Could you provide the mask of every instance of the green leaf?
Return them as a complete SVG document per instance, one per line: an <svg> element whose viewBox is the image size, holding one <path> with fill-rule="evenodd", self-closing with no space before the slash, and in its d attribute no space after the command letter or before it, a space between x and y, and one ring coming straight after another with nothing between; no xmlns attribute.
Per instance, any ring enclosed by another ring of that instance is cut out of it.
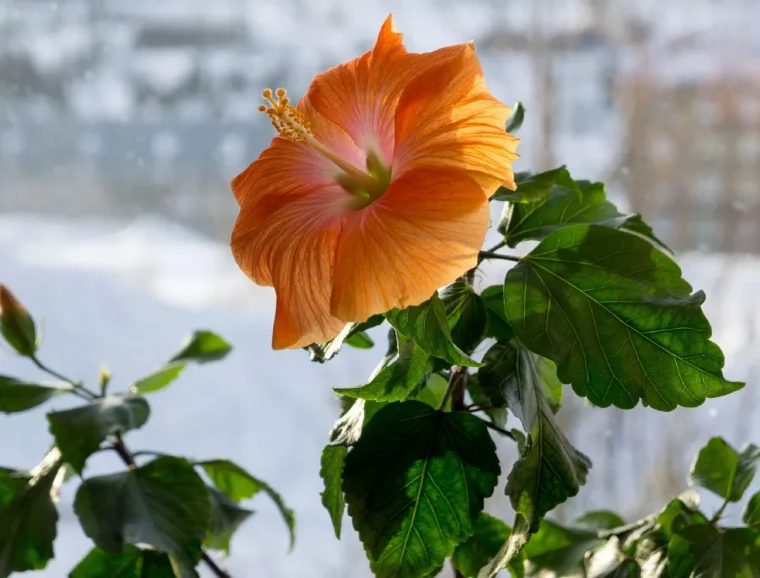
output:
<svg viewBox="0 0 760 578"><path fill-rule="evenodd" d="M465 578L476 578L480 569L486 565L498 552L501 547L507 540L511 532L510 528L503 522L482 511L476 523L473 535L457 547L452 558L454 565ZM510 566L511 575L522 577L524 574L522 557L518 557Z"/></svg>
<svg viewBox="0 0 760 578"><path fill-rule="evenodd" d="M581 485L585 484L591 461L583 454L574 448L557 424L545 392L551 392L552 384L545 382L546 374L539 373L540 358L524 348L515 349L514 355L505 357L501 370L504 380L502 386L509 408L522 423L525 431L529 436L526 450L514 466L508 478L506 491L516 512L522 515L530 526L532 532L537 531L540 520L546 513L569 498L577 494Z"/></svg>
<svg viewBox="0 0 760 578"><path fill-rule="evenodd" d="M659 527L668 540L687 526L707 523L708 519L698 510L699 502L699 497L694 490L683 494L669 503L656 517L656 521Z"/></svg>
<svg viewBox="0 0 760 578"><path fill-rule="evenodd" d="M699 452L691 469L689 479L690 485L698 485L710 491L727 500L734 502L739 501L754 477L760 458L760 448L751 444L746 445L739 453L720 437L713 437Z"/></svg>
<svg viewBox="0 0 760 578"><path fill-rule="evenodd" d="M0 283L0 333L11 347L20 355L27 357L33 356L37 349L37 338L35 325L33 319L29 313L8 288Z"/></svg>
<svg viewBox="0 0 760 578"><path fill-rule="evenodd" d="M174 578L175 574L169 558L166 554L152 550L145 550L127 543L121 552L115 553L94 547L69 575L69 578L96 578L100 577L117 578Z"/></svg>
<svg viewBox="0 0 760 578"><path fill-rule="evenodd" d="M152 393L161 390L176 380L186 367L184 363L174 363L163 367L155 372L133 383L130 389L133 393L141 394Z"/></svg>
<svg viewBox="0 0 760 578"><path fill-rule="evenodd" d="M130 396L114 395L92 401L87 405L67 410L49 413L47 417L50 425L49 429L56 441L56 445L63 454L63 459L80 475L88 457L98 450L101 444L108 436L120 431L127 431L140 428L147 422L150 412L149 406L145 398Z"/></svg>
<svg viewBox="0 0 760 578"><path fill-rule="evenodd" d="M586 551L603 543L596 532L572 527L565 527L548 520L542 520L538 532L532 536L524 550L525 557L528 562L529 575L535 575L538 571L551 572L558 576L570 576L583 568L584 556Z"/></svg>
<svg viewBox="0 0 760 578"><path fill-rule="evenodd" d="M575 182L576 187L570 188L552 186L548 194L533 202L514 205L509 213L508 221L502 231L509 246L514 247L525 240L541 240L550 233L565 226L576 224L596 224L614 228L631 230L659 243L651 230L638 215L622 215L614 205L606 200L605 184L580 180ZM565 178L570 178L568 173Z"/></svg>
<svg viewBox="0 0 760 578"><path fill-rule="evenodd" d="M482 420L466 412L445 413L436 411L418 400L389 404L380 410L366 426L361 438L345 459L343 486L350 515L368 554L374 574L379 577L416 578L430 573L454 552L455 547L472 534L485 497L490 496L497 482L499 467L494 445Z"/></svg>
<svg viewBox="0 0 760 578"><path fill-rule="evenodd" d="M403 310L393 309L385 315L393 327L403 336L413 339L416 344L428 354L445 360L450 363L462 366L479 367L478 363L466 355L454 342L449 327L445 306L436 291L429 300L417 306L413 306Z"/></svg>
<svg viewBox="0 0 760 578"><path fill-rule="evenodd" d="M252 515L253 511L242 508L225 494L213 487L208 486L210 502L210 523L209 532L203 544L210 548L222 551L226 556L229 552L229 545L231 537L240 525Z"/></svg>
<svg viewBox="0 0 760 578"><path fill-rule="evenodd" d="M668 549L668 574L670 578L755 578L760 576L760 537L758 533L746 528L734 528L726 530L717 529L711 523L686 527L671 540Z"/></svg>
<svg viewBox="0 0 760 578"><path fill-rule="evenodd" d="M414 399L425 403L434 409L438 409L442 402L446 391L448 387L448 380L441 375L435 373L429 376L425 385L420 391ZM444 409L449 411L451 403L450 398Z"/></svg>
<svg viewBox="0 0 760 578"><path fill-rule="evenodd" d="M56 535L56 526L58 519L58 513L51 497L51 491L62 462L58 459L49 463L44 463L37 475L12 469L0 468L0 578L6 578L13 573L43 569L54 556L53 545Z"/></svg>
<svg viewBox="0 0 760 578"><path fill-rule="evenodd" d="M365 331L361 331L352 335L351 335L345 340L345 344L355 348L362 349L369 349L374 346L374 342Z"/></svg>
<svg viewBox="0 0 760 578"><path fill-rule="evenodd" d="M611 530L618 527L625 526L625 521L617 514L608 510L589 511L576 519L573 523L573 528L585 530L591 532L597 532Z"/></svg>
<svg viewBox="0 0 760 578"><path fill-rule="evenodd" d="M335 389L336 393L342 396L375 401L403 401L417 394L425 380L432 370L432 358L410 338L398 335L398 356L395 361L383 369L367 384L359 387Z"/></svg>
<svg viewBox="0 0 760 578"><path fill-rule="evenodd" d="M9 413L22 412L40 405L51 398L65 392L71 391L71 387L53 387L40 385L21 381L11 377L0 375L0 412Z"/></svg>
<svg viewBox="0 0 760 578"><path fill-rule="evenodd" d="M493 391L490 387L490 383L488 391L482 386L478 374L468 376L467 386L467 390L474 404L484 408L484 412L492 423L502 428L506 425L508 417L506 406L506 401L503 397L500 390Z"/></svg>
<svg viewBox="0 0 760 578"><path fill-rule="evenodd" d="M518 101L515 105L514 109L511 115L507 120L505 128L507 133L515 134L520 128L524 122L525 110L523 103Z"/></svg>
<svg viewBox="0 0 760 578"><path fill-rule="evenodd" d="M335 533L336 538L340 539L343 514L345 509L345 500L341 486L343 467L348 450L346 446L336 445L329 445L324 448L321 458L320 476L324 483L325 488L321 495L322 504L329 513Z"/></svg>
<svg viewBox="0 0 760 578"><path fill-rule="evenodd" d="M188 336L181 346L179 351L170 359L167 365L182 362L188 362L205 363L217 361L225 358L232 351L232 346L228 343L220 336L210 331L204 330L199 330Z"/></svg>
<svg viewBox="0 0 760 578"><path fill-rule="evenodd" d="M747 526L756 528L760 527L760 492L753 495L746 504L742 514L742 520Z"/></svg>
<svg viewBox="0 0 760 578"><path fill-rule="evenodd" d="M344 343L356 347L362 347L356 344L361 342L362 338L356 338L356 336L369 329L377 326L383 323L385 319L383 315L374 315L364 322L358 323L349 323L344 328L337 336L328 342L312 344L304 348L310 355L310 360L315 362L322 363L328 361L337 355L340 351Z"/></svg>
<svg viewBox="0 0 760 578"><path fill-rule="evenodd" d="M487 316L487 320L485 336L493 338L500 342L506 343L514 337L514 332L508 322L504 305L504 285L495 285L485 288L481 294L481 298L486 306Z"/></svg>
<svg viewBox="0 0 760 578"><path fill-rule="evenodd" d="M710 340L711 328L700 307L705 297L701 292L691 295L691 288L681 277L681 271L671 259L647 242L637 236L601 226L574 225L551 233L527 256L507 273L505 284L505 307L509 320L519 339L527 348L557 363L560 381L572 384L575 392L600 407L615 406L626 409L633 408L641 398L644 404L666 412L680 405L690 407L701 405L707 397L717 397L740 389L745 384L726 381L722 374L724 359L721 350Z"/></svg>
<svg viewBox="0 0 760 578"><path fill-rule="evenodd" d="M666 578L667 574L667 556L668 542L663 533L658 531L654 531L641 538L637 544L634 556L634 560L640 565L642 578Z"/></svg>
<svg viewBox="0 0 760 578"><path fill-rule="evenodd" d="M445 306L448 323L454 343L465 353L471 354L483 339L487 322L487 312L485 304L479 295L466 283L458 281L444 289L441 298Z"/></svg>
<svg viewBox="0 0 760 578"><path fill-rule="evenodd" d="M228 460L210 460L195 463L201 466L217 488L231 499L237 502L250 498L260 491L264 492L273 500L284 520L289 532L291 550L295 542L295 515L285 504L281 496L267 483L253 476L236 464Z"/></svg>
<svg viewBox="0 0 760 578"><path fill-rule="evenodd" d="M501 186L490 200L506 201L513 203L524 203L535 202L549 197L552 187L556 185L568 188L577 192L577 184L571 179L565 165L542 173L534 174L527 172L515 174L515 182L518 188L514 191ZM509 211L512 207L505 207L505 213ZM499 231L504 232L500 224Z"/></svg>
<svg viewBox="0 0 760 578"><path fill-rule="evenodd" d="M148 544L172 556L182 568L194 568L200 558L200 546L206 535L210 520L210 506L207 488L190 463L183 459L174 457L160 457L138 468L115 474L90 478L84 481L77 491L74 508L85 533L98 547L111 552L121 551L125 544Z"/></svg>

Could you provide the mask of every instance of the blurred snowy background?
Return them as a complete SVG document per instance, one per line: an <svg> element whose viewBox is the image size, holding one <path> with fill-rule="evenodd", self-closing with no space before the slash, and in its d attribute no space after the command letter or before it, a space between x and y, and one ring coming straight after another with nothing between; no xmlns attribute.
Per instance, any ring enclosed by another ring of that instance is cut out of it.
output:
<svg viewBox="0 0 760 578"><path fill-rule="evenodd" d="M298 544L287 556L287 535L274 508L262 497L252 504L257 513L234 538L228 567L234 576L300 576L359 577L369 575L363 553L347 521L342 542L336 541L319 500L318 457L338 408L330 388L362 383L380 352L348 350L327 366L311 365L303 351L272 354L269 348L274 299L271 290L253 287L234 266L226 243L236 210L227 183L269 143L272 127L256 112L262 88L284 86L296 97L315 73L369 49L384 17L391 11L411 50L422 51L475 38L491 90L505 102L523 101L528 109L518 170L538 170L566 163L575 177L605 180L619 205L640 211L678 253L688 281L707 292L706 310L728 359L728 377L749 381L743 392L673 416L639 408L631 412L592 409L569 400L559 415L572 440L595 461L589 482L575 501L555 513L561 519L588 507L612 507L630 517L648 511L684 488L691 455L713 434L723 434L731 443L758 442L756 376L760 359L760 189L760 4L754 0L639 0L190 0L0 0L0 281L8 284L44 323L43 361L67 374L94 381L101 361L109 362L116 385L125 385L161 364L191 329L210 327L237 347L222 365L188 369L179 382L151 398L153 417L143 429L131 435L133 447L179 452L195 458L230 457L277 487L298 515ZM50 405L28 415L0 417L0 464L31 468L51 444L43 414ZM64 494L55 561L39 576L63 577L89 547L70 509L72 487ZM1 374L41 377L4 349L0 354ZM512 516L501 484L488 509L507 520ZM107 472L119 466L105 455L91 458L88 474ZM504 270L492 269L481 282L497 281ZM510 447L504 444L505 470L510 468Z"/></svg>

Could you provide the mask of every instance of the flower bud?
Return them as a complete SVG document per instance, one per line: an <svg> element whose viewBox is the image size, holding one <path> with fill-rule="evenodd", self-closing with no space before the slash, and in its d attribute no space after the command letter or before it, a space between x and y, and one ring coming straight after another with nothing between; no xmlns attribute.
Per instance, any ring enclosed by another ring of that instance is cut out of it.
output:
<svg viewBox="0 0 760 578"><path fill-rule="evenodd" d="M37 348L35 324L28 312L6 286L0 284L0 333L12 348L21 355L27 357L33 356Z"/></svg>

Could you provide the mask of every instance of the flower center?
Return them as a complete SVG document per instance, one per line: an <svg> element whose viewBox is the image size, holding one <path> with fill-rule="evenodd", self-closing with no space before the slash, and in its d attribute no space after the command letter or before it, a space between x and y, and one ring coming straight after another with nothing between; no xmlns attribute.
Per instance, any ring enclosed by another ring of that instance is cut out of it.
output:
<svg viewBox="0 0 760 578"><path fill-rule="evenodd" d="M311 125L302 113L291 105L285 89L279 87L274 94L271 89L266 89L261 95L270 105L261 105L258 111L267 113L273 126L281 136L293 142L302 142L312 147L336 165L342 171L337 180L342 187L358 198L362 205L368 204L375 200L386 191L390 182L390 170L382 164L378 156L372 153L367 156L367 172L362 171L316 139Z"/></svg>

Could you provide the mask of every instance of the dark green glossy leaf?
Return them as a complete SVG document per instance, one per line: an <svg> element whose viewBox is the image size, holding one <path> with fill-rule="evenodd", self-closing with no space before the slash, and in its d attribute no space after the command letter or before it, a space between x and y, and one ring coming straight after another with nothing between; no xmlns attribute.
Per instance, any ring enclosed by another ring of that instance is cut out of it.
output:
<svg viewBox="0 0 760 578"><path fill-rule="evenodd" d="M267 483L253 476L236 464L228 460L210 460L197 463L209 477L217 488L231 499L237 502L250 498L260 491L264 492L273 500L286 524L290 535L290 547L292 548L295 542L295 515L285 504L280 495Z"/></svg>
<svg viewBox="0 0 760 578"><path fill-rule="evenodd" d="M525 109L523 103L518 101L515 106L511 116L507 120L505 128L507 133L515 134L523 124L525 115Z"/></svg>
<svg viewBox="0 0 760 578"><path fill-rule="evenodd" d="M446 413L436 411L418 400L389 404L378 412L366 426L362 436L346 458L343 477L343 486L350 515L368 554L373 570L378 577L415 578L429 574L454 552L455 547L472 534L485 497L490 496L497 482L499 467L494 445L482 421L469 413L462 412Z"/></svg>
<svg viewBox="0 0 760 578"><path fill-rule="evenodd" d="M725 499L735 502L739 501L754 477L760 458L760 448L751 444L746 445L740 453L719 437L713 437L699 452L690 472L689 481L690 485L698 485L716 494Z"/></svg>
<svg viewBox="0 0 760 578"><path fill-rule="evenodd" d="M721 530L710 524L688 526L673 537L669 544L667 569L669 578L756 578L760 576L760 534L747 528L736 528Z"/></svg>
<svg viewBox="0 0 760 578"><path fill-rule="evenodd" d="M491 200L507 201L514 203L530 203L549 197L552 187L556 185L577 191L577 187L565 167L563 166L542 173L534 174L527 172L515 174L515 181L517 188L514 192L504 187L499 188ZM511 208L505 207L505 213ZM504 232L500 226L500 232Z"/></svg>
<svg viewBox="0 0 760 578"><path fill-rule="evenodd" d="M209 532L203 544L212 549L221 550L226 556L229 552L229 545L231 537L240 525L252 515L253 511L242 508L225 494L213 487L208 486L210 502L210 523Z"/></svg>
<svg viewBox="0 0 760 578"><path fill-rule="evenodd" d="M312 344L304 348L310 355L310 360L315 362L322 363L328 361L337 355L340 351L344 343L356 347L361 347L362 337L356 338L356 336L369 329L377 326L383 323L385 319L383 315L374 315L364 322L347 324L341 332L333 339L324 343L318 343Z"/></svg>
<svg viewBox="0 0 760 578"><path fill-rule="evenodd" d="M707 523L707 519L699 510L699 494L692 490L689 490L670 502L656 517L656 522L663 533L669 539L675 534L690 525Z"/></svg>
<svg viewBox="0 0 760 578"><path fill-rule="evenodd" d="M479 295L466 283L458 281L444 289L441 298L446 308L446 313L453 341L464 353L471 354L482 340L485 332L487 320L487 312L485 304Z"/></svg>
<svg viewBox="0 0 760 578"><path fill-rule="evenodd" d="M374 346L374 342L369 336L366 332L362 331L349 336L345 341L345 344L355 348L362 349L369 349Z"/></svg>
<svg viewBox="0 0 760 578"><path fill-rule="evenodd" d="M220 336L210 331L205 330L195 331L195 332L186 338L179 351L169 360L168 364L174 364L180 362L189 362L204 363L218 361L226 357L233 347Z"/></svg>
<svg viewBox="0 0 760 578"><path fill-rule="evenodd" d="M20 355L27 357L34 355L37 349L37 338L35 325L33 319L29 313L10 290L0 283L0 333L9 345Z"/></svg>
<svg viewBox="0 0 760 578"><path fill-rule="evenodd" d="M691 288L681 277L681 271L669 257L644 240L634 235L601 226L574 225L551 233L507 275L505 282L505 308L512 327L525 347L557 362L560 381L572 384L575 392L601 407L613 405L628 410L640 401L658 410L669 411L679 405L691 407L700 405L706 398L725 395L741 388L745 384L726 381L722 374L724 359L719 347L709 340L711 328L701 309L704 293L691 294Z"/></svg>
<svg viewBox="0 0 760 578"><path fill-rule="evenodd" d="M120 431L127 431L140 428L147 422L150 412L149 405L143 397L114 395L92 401L87 405L48 414L49 428L56 441L56 445L63 454L63 459L80 475L88 457L98 450L101 444L108 436Z"/></svg>
<svg viewBox="0 0 760 578"><path fill-rule="evenodd" d="M495 285L485 288L481 294L481 298L486 306L487 316L487 320L485 336L493 338L500 342L505 343L511 340L514 336L514 332L508 322L504 305L504 285Z"/></svg>
<svg viewBox="0 0 760 578"><path fill-rule="evenodd" d="M0 412L5 413L12 413L25 411L40 405L51 398L65 392L71 391L71 387L53 387L20 381L14 378L0 375Z"/></svg>
<svg viewBox="0 0 760 578"><path fill-rule="evenodd" d="M386 314L388 320L402 336L413 339L416 344L428 354L456 365L474 367L479 367L478 363L465 354L454 342L450 330L445 305L436 292L429 300L417 306L413 306L403 310L394 309Z"/></svg>
<svg viewBox="0 0 760 578"><path fill-rule="evenodd" d="M93 548L68 576L70 578L176 578L169 558L166 554L152 550L144 550L127 543L121 552L111 552L98 548Z"/></svg>
<svg viewBox="0 0 760 578"><path fill-rule="evenodd" d="M325 489L321 494L321 502L330 515L336 538L340 539L342 520L345 508L345 501L342 488L342 476L345 459L348 450L346 446L338 445L329 445L324 448L321 458L320 476L323 481Z"/></svg>
<svg viewBox="0 0 760 578"><path fill-rule="evenodd" d="M522 241L542 239L555 230L572 224L594 224L630 230L658 242L651 229L641 219L638 215L622 215L614 205L606 200L605 184L580 180L575 182L576 187L570 188L552 186L545 196L534 202L516 204L510 209L508 221L501 229L509 246L514 247Z"/></svg>
<svg viewBox="0 0 760 578"><path fill-rule="evenodd" d="M505 366L501 368L503 379L502 387L509 408L522 423L525 431L529 435L526 451L514 465L508 479L506 491L516 512L522 515L529 524L533 532L537 531L540 520L551 509L578 493L580 486L585 484L591 462L586 456L574 448L556 423L545 391L551 392L551 385L546 383L539 369L542 362L539 357L521 347L504 360L512 359L512 367Z"/></svg>
<svg viewBox="0 0 760 578"><path fill-rule="evenodd" d="M58 459L47 463L43 462L40 470L34 474L0 467L0 578L6 578L13 573L43 569L54 555L53 545L56 535L56 526L58 519L58 513L51 497L51 490L62 462Z"/></svg>
<svg viewBox="0 0 760 578"><path fill-rule="evenodd" d="M132 384L130 390L134 393L141 394L152 393L161 390L176 380L185 368L185 363L172 363L141 379Z"/></svg>
<svg viewBox="0 0 760 578"><path fill-rule="evenodd" d="M742 515L742 521L749 527L760 528L760 491L751 496L744 508Z"/></svg>
<svg viewBox="0 0 760 578"><path fill-rule="evenodd" d="M457 547L452 558L454 565L465 578L476 578L479 572L496 554L509 537L511 530L504 522L487 514L483 511L478 518L473 535ZM509 569L513 577L523 578L524 574L522 556L512 561Z"/></svg>
<svg viewBox="0 0 760 578"><path fill-rule="evenodd" d="M425 380L432 370L432 358L410 338L399 336L398 356L395 361L380 371L368 384L353 388L343 388L334 390L340 395L374 401L403 401L417 394Z"/></svg>
<svg viewBox="0 0 760 578"><path fill-rule="evenodd" d="M85 533L98 547L111 552L121 551L125 544L148 544L172 556L182 568L194 568L200 557L200 548L210 524L210 503L207 488L190 463L183 459L172 457L160 457L138 468L121 473L85 479L77 492L73 506Z"/></svg>

